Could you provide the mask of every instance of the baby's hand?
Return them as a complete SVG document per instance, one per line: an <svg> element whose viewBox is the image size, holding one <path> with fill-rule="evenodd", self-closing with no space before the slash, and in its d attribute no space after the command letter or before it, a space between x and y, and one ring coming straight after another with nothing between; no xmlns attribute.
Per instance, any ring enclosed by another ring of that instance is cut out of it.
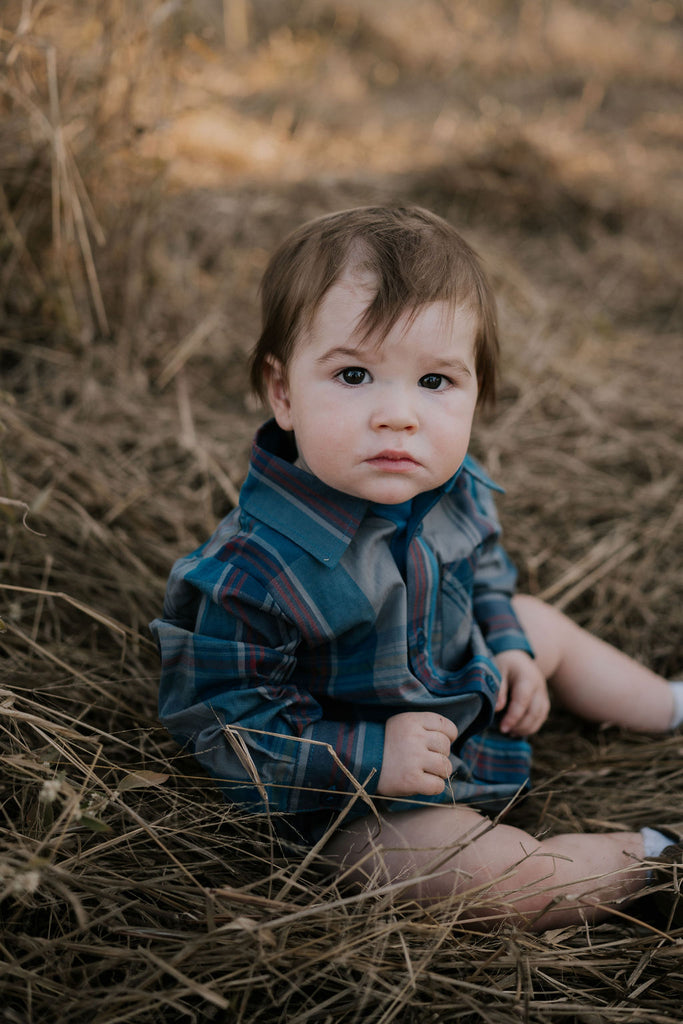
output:
<svg viewBox="0 0 683 1024"><path fill-rule="evenodd" d="M451 746L458 734L457 728L450 720L435 712L405 712L390 717L385 724L384 754L377 791L382 796L438 795L444 790L445 781L453 771L449 758Z"/></svg>
<svg viewBox="0 0 683 1024"><path fill-rule="evenodd" d="M495 710L500 711L507 706L507 710L502 719L499 727L501 732L519 736L527 736L537 732L547 717L550 709L550 703L546 681L534 661L526 652L519 650L507 650L494 657L502 677L502 681Z"/></svg>

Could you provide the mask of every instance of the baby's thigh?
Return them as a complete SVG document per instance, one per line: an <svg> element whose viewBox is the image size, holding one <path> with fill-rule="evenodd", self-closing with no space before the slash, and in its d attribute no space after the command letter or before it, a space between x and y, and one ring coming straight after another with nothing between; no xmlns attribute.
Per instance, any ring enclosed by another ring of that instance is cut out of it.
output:
<svg viewBox="0 0 683 1024"><path fill-rule="evenodd" d="M550 679L554 676L567 649L580 642L578 634L583 632L561 612L538 598L524 594L517 594L513 600L513 607L530 642L535 654L536 662L545 678Z"/></svg>
<svg viewBox="0 0 683 1024"><path fill-rule="evenodd" d="M438 805L410 811L388 814L378 820L369 815L336 832L324 849L324 856L337 864L341 883L372 890L391 887L398 897L430 901L446 898L463 893L472 888L480 862L473 849L496 828L491 821L472 808L460 805Z"/></svg>

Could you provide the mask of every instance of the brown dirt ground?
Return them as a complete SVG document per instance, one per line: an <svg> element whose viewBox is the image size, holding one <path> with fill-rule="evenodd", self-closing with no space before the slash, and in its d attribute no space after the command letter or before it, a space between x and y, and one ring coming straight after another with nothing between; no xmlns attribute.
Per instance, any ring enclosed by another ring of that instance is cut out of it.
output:
<svg viewBox="0 0 683 1024"><path fill-rule="evenodd" d="M376 900L352 903L282 858L265 833L231 811L155 723L156 657L146 626L159 609L169 565L201 540L235 501L260 409L246 391L245 360L258 326L257 284L269 253L286 231L314 214L366 202L417 201L452 220L484 255L497 287L504 349L504 381L497 413L479 421L473 447L507 491L499 510L523 587L558 604L582 623L668 676L682 672L681 417L681 109L683 13L679 0L429 0L362 3L358 0L209 0L164 4L118 0L53 4L8 0L0 13L0 382L2 558L0 660L0 880L3 1019L9 1022L344 1021L680 1022L682 934L626 920L532 938L514 930L477 938L458 922L458 908L429 917ZM681 736L659 740L584 726L556 710L535 745L535 793L518 813L532 829L620 828L681 817Z"/></svg>

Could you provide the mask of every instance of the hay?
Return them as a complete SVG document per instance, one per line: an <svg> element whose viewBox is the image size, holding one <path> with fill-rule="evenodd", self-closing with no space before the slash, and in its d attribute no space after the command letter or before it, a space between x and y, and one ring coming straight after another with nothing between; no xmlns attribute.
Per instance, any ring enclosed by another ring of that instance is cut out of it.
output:
<svg viewBox="0 0 683 1024"><path fill-rule="evenodd" d="M306 216L358 202L399 198L423 201L464 227L486 257L498 285L505 342L505 381L496 417L479 423L474 448L508 491L500 510L523 586L567 609L577 620L669 676L682 666L680 258L674 98L678 84L669 40L681 38L674 4L624 5L610 50L581 49L586 12L560 0L547 6L425 4L419 47L402 4L389 19L376 4L233 5L250 20L231 63L221 63L229 12L136 4L75 6L10 3L0 16L2 139L0 144L2 501L1 672L0 993L7 1022L97 1024L202 1021L527 1022L679 1022L683 984L681 935L618 914L607 924L530 936L511 928L486 936L472 934L458 904L425 914L390 897L342 894L325 874L288 860L267 831L228 806L155 722L157 656L148 635L172 559L199 543L234 502L260 412L247 396L244 357L256 327L255 289L267 253L286 230ZM682 737L660 740L583 726L556 711L535 745L535 792L514 814L534 831L618 828L680 818ZM197 135L171 136L192 105L205 112L216 95L245 131L243 153L227 134L197 155ZM611 4L604 2L590 16L611 25ZM190 188L187 171L203 174L204 189Z"/></svg>

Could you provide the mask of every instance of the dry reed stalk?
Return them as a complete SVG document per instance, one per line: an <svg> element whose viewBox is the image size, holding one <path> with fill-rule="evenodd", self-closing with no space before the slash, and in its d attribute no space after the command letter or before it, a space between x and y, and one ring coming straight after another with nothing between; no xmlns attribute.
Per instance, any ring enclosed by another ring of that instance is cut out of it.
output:
<svg viewBox="0 0 683 1024"><path fill-rule="evenodd" d="M51 153L51 199L52 245L55 264L65 283L84 272L94 310L98 329L106 335L109 330L92 251L91 236L100 244L104 245L104 235L95 215L67 142L60 108L55 47L27 33L25 23L7 41L9 48L0 67L0 92L13 101L15 108L11 113L24 120L24 129L36 133L35 144L37 150L46 145ZM38 296L42 298L45 288L42 274L34 266L21 232L15 223L3 191L4 219L17 254L17 262L28 266L33 286ZM40 78L44 75L47 85L47 96L41 96ZM39 54L44 65L34 72L35 54ZM80 254L81 266L76 263L72 252L74 244ZM75 293L71 301L77 305Z"/></svg>

